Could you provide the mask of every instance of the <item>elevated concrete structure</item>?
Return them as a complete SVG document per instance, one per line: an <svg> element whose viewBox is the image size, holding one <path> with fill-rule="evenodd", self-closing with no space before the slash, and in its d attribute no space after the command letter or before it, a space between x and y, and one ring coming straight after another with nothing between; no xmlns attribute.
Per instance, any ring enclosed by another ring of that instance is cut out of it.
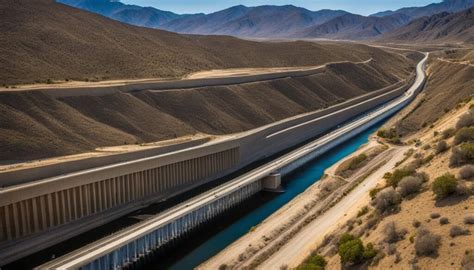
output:
<svg viewBox="0 0 474 270"><path fill-rule="evenodd" d="M258 160L273 155L323 133L355 116L382 105L402 95L409 88L408 81L403 84L399 83L387 88L358 97L325 109L284 120L250 131L234 135L222 140L208 142L188 148L130 161L45 178L37 181L25 183L24 179L13 177L7 179L12 186L0 190L0 216L6 217L0 221L0 263L5 264L105 223L154 201L160 201L226 175ZM46 168L43 174L48 175L50 168ZM267 176L270 172L266 172L261 177Z"/></svg>
<svg viewBox="0 0 474 270"><path fill-rule="evenodd" d="M426 77L424 71L427 56L417 65L417 77L413 85L403 95L379 108L363 115L353 121L334 131L297 149L207 192L199 195L167 211L141 223L135 225L115 234L100 240L85 247L38 267L38 269L117 269L134 263L157 249L166 245L170 240L175 239L212 217L239 203L246 197L257 192L264 187L264 183L268 184L268 175L273 175L276 171L281 174L285 174L327 151L337 145L365 130L377 122L393 114L410 102L423 87ZM311 124L311 121L295 128ZM288 129L283 132L288 132L292 129ZM273 187L276 182L271 182Z"/></svg>

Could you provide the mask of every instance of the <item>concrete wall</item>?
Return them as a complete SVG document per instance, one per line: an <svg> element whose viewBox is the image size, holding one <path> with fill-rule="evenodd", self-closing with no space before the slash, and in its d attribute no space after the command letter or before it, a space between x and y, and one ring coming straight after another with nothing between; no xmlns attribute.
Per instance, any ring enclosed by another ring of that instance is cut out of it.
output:
<svg viewBox="0 0 474 270"><path fill-rule="evenodd" d="M78 160L69 161L43 166L0 173L0 186L6 187L20 184L40 179L42 179L88 169L139 159L147 157L154 156L177 151L189 148L208 142L210 138L204 138L150 149L110 155L98 157L94 157Z"/></svg>

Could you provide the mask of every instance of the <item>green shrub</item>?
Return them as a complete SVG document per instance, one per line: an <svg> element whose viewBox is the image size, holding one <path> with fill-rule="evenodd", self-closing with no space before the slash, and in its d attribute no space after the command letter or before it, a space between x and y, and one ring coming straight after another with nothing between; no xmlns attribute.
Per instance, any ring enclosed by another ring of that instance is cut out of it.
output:
<svg viewBox="0 0 474 270"><path fill-rule="evenodd" d="M406 167L401 169L396 169L390 177L390 178L386 180L387 186L391 186L394 188L395 188L399 185L398 184L404 177L413 175L415 172L414 168Z"/></svg>
<svg viewBox="0 0 474 270"><path fill-rule="evenodd" d="M308 263L318 266L322 269L324 269L327 264L327 261L321 255L317 254L312 256L311 256L308 261Z"/></svg>
<svg viewBox="0 0 474 270"><path fill-rule="evenodd" d="M374 188L370 190L369 194L372 200L376 198L377 194L384 188Z"/></svg>
<svg viewBox="0 0 474 270"><path fill-rule="evenodd" d="M447 173L442 176L436 178L434 181L432 186L432 190L438 199L442 199L456 192L457 182L457 180L454 175Z"/></svg>
<svg viewBox="0 0 474 270"><path fill-rule="evenodd" d="M465 142L473 142L474 140L474 127L464 127L457 131L455 138L454 137L454 142L456 145Z"/></svg>
<svg viewBox="0 0 474 270"><path fill-rule="evenodd" d="M324 268L310 263L304 263L300 265L295 269L300 270L324 270Z"/></svg>
<svg viewBox="0 0 474 270"><path fill-rule="evenodd" d="M372 243L368 243L364 251L363 255L364 259L368 260L374 258L377 254L378 253L377 251L374 247Z"/></svg>
<svg viewBox="0 0 474 270"><path fill-rule="evenodd" d="M345 243L355 239L356 238L352 235L347 233L344 233L340 238L338 244L339 246Z"/></svg>
<svg viewBox="0 0 474 270"><path fill-rule="evenodd" d="M361 240L357 238L346 242L339 246L339 253L341 260L343 264L349 263L356 264L361 263L364 259L364 248L363 244Z"/></svg>

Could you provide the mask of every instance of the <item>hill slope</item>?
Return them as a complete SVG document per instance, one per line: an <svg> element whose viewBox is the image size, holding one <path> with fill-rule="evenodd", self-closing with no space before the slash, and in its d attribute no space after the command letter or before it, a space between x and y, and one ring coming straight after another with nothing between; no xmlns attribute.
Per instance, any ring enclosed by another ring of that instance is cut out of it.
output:
<svg viewBox="0 0 474 270"><path fill-rule="evenodd" d="M107 0L58 0L58 2L99 14L126 23L134 25L155 28L167 22L182 16L171 12L148 7L143 7L135 5L127 5L117 1Z"/></svg>
<svg viewBox="0 0 474 270"><path fill-rule="evenodd" d="M360 56L354 57L352 52L341 46L324 46L307 42L268 43L245 41L230 37L222 37L184 36L164 31L131 26L94 14L48 0L27 1L23 0L6 0L0 2L0 30L1 34L0 39L0 84L30 83L38 81L74 79L85 80L123 79L169 77L178 77L196 71L220 68L253 67L296 66L317 65L332 61L348 60L359 61L369 59Z"/></svg>
<svg viewBox="0 0 474 270"><path fill-rule="evenodd" d="M333 19L323 24L305 29L304 31L295 35L296 36L311 38L349 39L352 40L365 39L373 37L392 30L404 25L411 19L407 16L402 14L398 14L381 18L377 17L368 17L351 14L347 14Z"/></svg>
<svg viewBox="0 0 474 270"><path fill-rule="evenodd" d="M438 42L442 41L449 42L474 42L474 8L469 9L455 14L443 13L438 14L428 17L423 17L410 22L408 25L387 33L379 38L386 41L393 41L416 42L423 41Z"/></svg>
<svg viewBox="0 0 474 270"><path fill-rule="evenodd" d="M444 0L439 3L434 3L426 6L420 7L410 7L399 9L395 11L385 11L373 14L372 16L380 17L389 16L395 14L404 14L412 18L417 18L426 16L430 16L439 13L446 12L453 13L461 11L469 8L474 6L474 0Z"/></svg>

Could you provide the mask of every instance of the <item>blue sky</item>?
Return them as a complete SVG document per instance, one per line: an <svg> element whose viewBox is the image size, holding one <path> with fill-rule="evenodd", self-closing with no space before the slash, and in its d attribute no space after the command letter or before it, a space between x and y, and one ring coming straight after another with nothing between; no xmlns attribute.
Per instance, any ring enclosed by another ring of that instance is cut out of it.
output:
<svg viewBox="0 0 474 270"><path fill-rule="evenodd" d="M255 0L251 1L245 0L122 0L123 3L134 4L142 6L152 6L159 9L172 11L178 13L199 13L201 12L208 13L227 8L235 5L242 4L248 6L253 6L269 4L274 5L280 5L291 4L297 6L304 7L311 10L328 9L342 9L354 13L365 15L371 14L380 11L391 9L396 9L409 6L423 6L435 2L440 2L440 0L296 0L292 1L282 0Z"/></svg>

